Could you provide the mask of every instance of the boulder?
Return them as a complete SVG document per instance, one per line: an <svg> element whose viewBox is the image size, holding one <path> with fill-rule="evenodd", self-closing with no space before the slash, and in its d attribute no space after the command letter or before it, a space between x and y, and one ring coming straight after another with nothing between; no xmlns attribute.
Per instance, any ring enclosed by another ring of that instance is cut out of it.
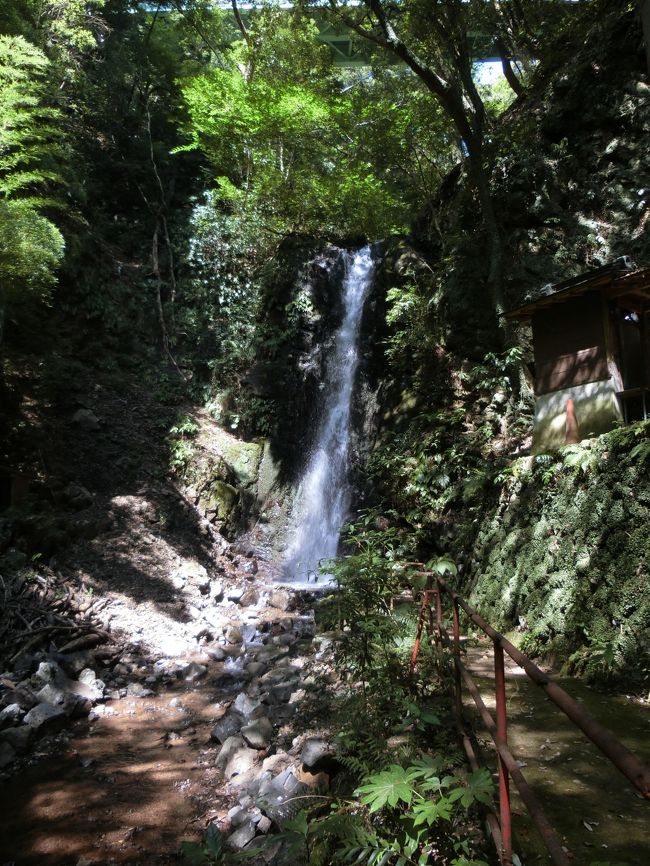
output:
<svg viewBox="0 0 650 866"><path fill-rule="evenodd" d="M260 594L258 589L252 587L244 591L238 603L243 607L251 607L255 605L259 602Z"/></svg>
<svg viewBox="0 0 650 866"><path fill-rule="evenodd" d="M238 734L245 721L244 717L240 713L236 712L230 711L217 721L213 727L210 736L212 740L224 744L235 735Z"/></svg>
<svg viewBox="0 0 650 866"><path fill-rule="evenodd" d="M244 774L250 770L256 762L257 758L257 752L247 747L241 736L231 736L226 739L214 765L223 770L226 780L230 780L235 776Z"/></svg>
<svg viewBox="0 0 650 866"><path fill-rule="evenodd" d="M316 771L320 764L334 756L334 749L331 743L322 737L309 737L303 745L301 756L301 763L308 769L312 771Z"/></svg>
<svg viewBox="0 0 650 866"><path fill-rule="evenodd" d="M260 702L251 697L242 691L237 697L233 705L233 709L239 713L248 721L263 715L263 711Z"/></svg>
<svg viewBox="0 0 650 866"><path fill-rule="evenodd" d="M66 713L60 708L44 702L38 704L26 714L24 722L31 727L35 735L41 736L59 731L65 726L67 719Z"/></svg>
<svg viewBox="0 0 650 866"><path fill-rule="evenodd" d="M195 662L191 662L181 670L181 678L188 682L193 682L203 677L207 674L207 666Z"/></svg>
<svg viewBox="0 0 650 866"><path fill-rule="evenodd" d="M71 683L71 688L77 693L93 701L101 700L104 694L105 684L102 680L98 679L94 671L90 668L85 668L80 672L77 683Z"/></svg>
<svg viewBox="0 0 650 866"><path fill-rule="evenodd" d="M195 560L187 560L174 572L173 577L183 581L183 583L189 583L197 588L202 592L207 592L210 587L210 579L207 571L205 567Z"/></svg>
<svg viewBox="0 0 650 866"><path fill-rule="evenodd" d="M28 725L20 725L22 726L6 729L0 733L0 743L7 743L19 754L26 752L34 735L33 729Z"/></svg>
<svg viewBox="0 0 650 866"><path fill-rule="evenodd" d="M271 593L268 601L269 605L282 611L287 611L290 605L291 599L291 594L284 590L278 589Z"/></svg>
<svg viewBox="0 0 650 866"><path fill-rule="evenodd" d="M19 724L25 714L25 710L17 703L12 703L0 711L0 729L1 729Z"/></svg>
<svg viewBox="0 0 650 866"><path fill-rule="evenodd" d="M62 710L67 717L80 717L88 714L92 706L92 701L86 697L52 683L48 683L36 694L36 698L43 704L48 704L52 707L58 708ZM29 714L24 718L27 722Z"/></svg>
<svg viewBox="0 0 650 866"><path fill-rule="evenodd" d="M226 842L227 847L234 851L242 851L252 840L256 834L256 826L251 819L248 819L237 828L234 833L227 837Z"/></svg>
<svg viewBox="0 0 650 866"><path fill-rule="evenodd" d="M240 732L247 744L251 747L257 750L267 749L270 744L273 732L273 726L267 716L262 716L242 728Z"/></svg>

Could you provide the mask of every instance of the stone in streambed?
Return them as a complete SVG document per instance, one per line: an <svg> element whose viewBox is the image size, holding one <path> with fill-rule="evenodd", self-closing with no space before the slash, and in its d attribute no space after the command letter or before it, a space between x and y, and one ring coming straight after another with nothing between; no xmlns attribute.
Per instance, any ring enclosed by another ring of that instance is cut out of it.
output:
<svg viewBox="0 0 650 866"><path fill-rule="evenodd" d="M234 851L241 851L252 841L256 834L256 825L249 819L240 825L234 833L227 837L226 842L227 847Z"/></svg>
<svg viewBox="0 0 650 866"><path fill-rule="evenodd" d="M25 711L17 702L9 705L0 711L0 729L18 724L19 724L25 714Z"/></svg>
<svg viewBox="0 0 650 866"><path fill-rule="evenodd" d="M301 760L304 766L308 769L313 770L325 759L332 758L334 754L333 746L321 737L310 737L305 742L301 754Z"/></svg>
<svg viewBox="0 0 650 866"><path fill-rule="evenodd" d="M193 662L191 663L185 666L180 672L182 679L188 682L193 682L201 678L207 674L207 666Z"/></svg>
<svg viewBox="0 0 650 866"><path fill-rule="evenodd" d="M238 695L233 704L233 709L242 715L248 721L249 721L264 714L263 710L259 701L251 697L244 692L238 693Z"/></svg>
<svg viewBox="0 0 650 866"><path fill-rule="evenodd" d="M246 671L252 678L261 674L265 671L266 667L263 663L259 662L251 662L244 667Z"/></svg>
<svg viewBox="0 0 650 866"><path fill-rule="evenodd" d="M270 743L273 731L273 727L268 717L262 716L241 729L241 734L250 747L258 750L267 749Z"/></svg>
<svg viewBox="0 0 650 866"><path fill-rule="evenodd" d="M69 717L80 717L88 714L92 706L92 701L85 697L76 693L57 686L52 683L47 683L36 695L39 702L48 704L54 707L60 708Z"/></svg>
<svg viewBox="0 0 650 866"><path fill-rule="evenodd" d="M255 605L259 602L260 594L258 589L254 588L248 588L242 595L238 603L243 607L251 607Z"/></svg>
<svg viewBox="0 0 650 866"><path fill-rule="evenodd" d="M210 735L212 740L220 743L225 744L228 739L239 733L240 730L245 721L244 717L237 712L231 711L218 720L213 727Z"/></svg>
<svg viewBox="0 0 650 866"><path fill-rule="evenodd" d="M38 704L26 714L24 722L31 727L36 735L40 736L60 730L65 726L67 719L66 713L61 709L45 702Z"/></svg>
<svg viewBox="0 0 650 866"><path fill-rule="evenodd" d="M241 775L249 771L253 767L257 760L257 751L251 749L246 746L245 742L241 736L233 736L226 739L215 763L218 768L223 770L226 780L231 780L234 776Z"/></svg>
<svg viewBox="0 0 650 866"><path fill-rule="evenodd" d="M0 733L0 743L8 743L17 753L21 754L26 752L34 735L33 729L28 725L20 725L22 726L6 729Z"/></svg>
<svg viewBox="0 0 650 866"><path fill-rule="evenodd" d="M227 644L238 645L242 643L242 634L238 626L232 625L226 629L225 634L225 639Z"/></svg>
<svg viewBox="0 0 650 866"><path fill-rule="evenodd" d="M270 594L268 605L283 611L287 611L290 605L291 597L289 593L283 590L276 590Z"/></svg>

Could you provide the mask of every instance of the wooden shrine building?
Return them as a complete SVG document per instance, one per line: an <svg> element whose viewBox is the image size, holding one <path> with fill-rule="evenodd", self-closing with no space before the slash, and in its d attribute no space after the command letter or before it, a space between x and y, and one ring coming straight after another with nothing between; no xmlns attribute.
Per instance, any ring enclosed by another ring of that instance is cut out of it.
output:
<svg viewBox="0 0 650 866"><path fill-rule="evenodd" d="M507 319L530 321L532 329L534 361L532 370L536 402L533 435L533 451L543 452L611 429L618 423L650 418L650 268L638 269L628 257L621 257L612 264L545 288L539 298L506 313Z"/></svg>

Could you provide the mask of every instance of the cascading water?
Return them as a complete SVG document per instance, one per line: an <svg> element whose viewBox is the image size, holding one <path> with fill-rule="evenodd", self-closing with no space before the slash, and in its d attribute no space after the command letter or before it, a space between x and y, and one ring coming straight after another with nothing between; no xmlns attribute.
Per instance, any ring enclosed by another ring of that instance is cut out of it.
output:
<svg viewBox="0 0 650 866"><path fill-rule="evenodd" d="M360 327L364 303L372 281L373 265L370 247L365 247L354 254L348 253L343 288L343 320L335 336L335 342L327 367L322 414L314 447L298 489L294 508L295 534L287 552L285 573L287 580L296 583L313 583L318 579L320 562L336 555L342 525L346 518L351 496L348 478L348 460L352 394L358 362L358 348Z"/></svg>

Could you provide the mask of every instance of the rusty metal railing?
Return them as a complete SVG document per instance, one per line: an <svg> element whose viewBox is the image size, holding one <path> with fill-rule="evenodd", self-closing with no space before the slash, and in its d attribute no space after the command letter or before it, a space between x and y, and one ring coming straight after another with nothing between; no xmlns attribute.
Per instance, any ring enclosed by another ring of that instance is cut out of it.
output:
<svg viewBox="0 0 650 866"><path fill-rule="evenodd" d="M415 643L410 664L410 674L415 670L425 622L434 640L451 650L454 666L454 716L472 770L478 767L471 740L464 727L462 712L462 686L464 682L495 745L497 753L499 792L499 822L494 815L489 816L489 825L501 863L506 866L512 865L512 829L509 782L513 781L546 847L555 866L569 866L570 859L558 835L546 817L540 804L524 777L507 744L507 716L505 682L504 651L520 666L534 683L544 689L547 696L583 732L646 799L650 799L650 770L606 728L594 719L565 691L500 633L494 629L438 575L431 572L419 571L418 575L428 577L429 587L423 591ZM496 723L486 706L476 684L461 660L460 637L460 608L472 622L492 640L494 651ZM452 639L443 623L443 598L446 594L452 602Z"/></svg>

